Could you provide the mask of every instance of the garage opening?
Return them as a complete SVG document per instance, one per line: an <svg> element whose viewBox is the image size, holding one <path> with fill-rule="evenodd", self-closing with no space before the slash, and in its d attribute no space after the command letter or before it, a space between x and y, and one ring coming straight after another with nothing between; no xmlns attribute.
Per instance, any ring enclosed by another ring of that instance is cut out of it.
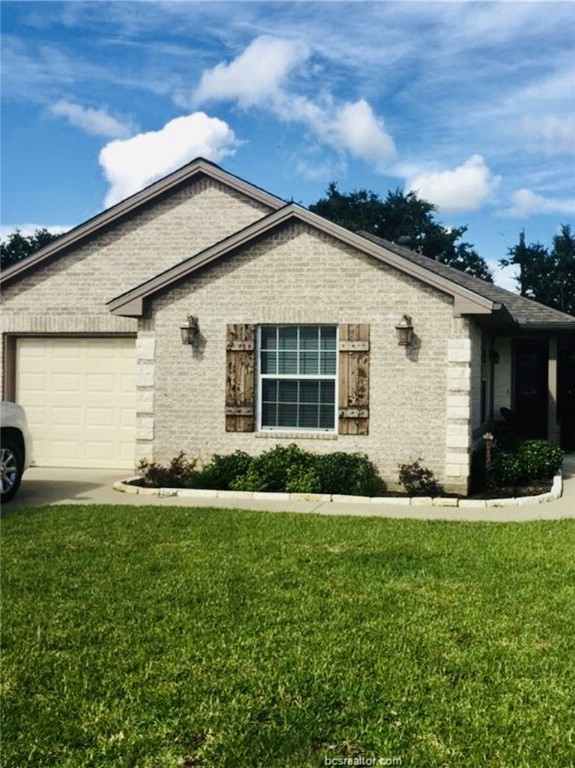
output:
<svg viewBox="0 0 575 768"><path fill-rule="evenodd" d="M38 466L124 469L133 468L135 454L136 368L135 339L122 337L45 337L19 337L16 346L16 401L25 408L34 440L34 463Z"/></svg>

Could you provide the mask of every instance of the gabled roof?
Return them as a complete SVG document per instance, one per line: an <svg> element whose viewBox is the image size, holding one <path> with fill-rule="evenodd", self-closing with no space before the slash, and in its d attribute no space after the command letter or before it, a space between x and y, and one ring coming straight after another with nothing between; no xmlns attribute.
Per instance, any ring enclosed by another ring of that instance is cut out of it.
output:
<svg viewBox="0 0 575 768"><path fill-rule="evenodd" d="M395 253L411 263L421 266L428 271L446 278L454 283L488 299L504 305L515 322L524 329L538 330L552 327L558 330L562 325L567 329L575 330L575 317L514 293L456 269L366 232L359 232L361 236Z"/></svg>
<svg viewBox="0 0 575 768"><path fill-rule="evenodd" d="M407 259L393 249L382 245L331 222L295 204L287 204L282 208L264 217L208 248L196 254L108 302L110 311L119 315L138 317L143 314L145 301L211 263L235 252L276 229L292 222L301 222L333 237L340 241L445 293L454 298L454 313L461 314L497 315L501 322L509 320L506 310L499 301L461 284L438 272L428 268L427 264Z"/></svg>
<svg viewBox="0 0 575 768"><path fill-rule="evenodd" d="M58 256L109 225L125 218L144 206L175 189L196 179L208 177L274 210L285 206L285 201L238 177L225 171L213 163L202 158L197 158L191 162L67 232L56 239L27 258L0 273L0 284L5 284L33 269L47 260Z"/></svg>

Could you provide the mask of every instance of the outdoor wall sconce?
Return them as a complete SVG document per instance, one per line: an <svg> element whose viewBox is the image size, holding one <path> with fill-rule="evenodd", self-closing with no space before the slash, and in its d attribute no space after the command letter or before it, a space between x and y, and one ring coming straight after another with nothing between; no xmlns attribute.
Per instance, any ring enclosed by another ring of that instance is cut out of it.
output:
<svg viewBox="0 0 575 768"><path fill-rule="evenodd" d="M193 346L199 335L199 325L197 316L188 315L188 321L186 325L180 326L182 343L185 345L191 345Z"/></svg>
<svg viewBox="0 0 575 768"><path fill-rule="evenodd" d="M398 340L398 344L402 346L407 346L411 344L413 337L413 327L411 317L405 313L399 323L395 326L396 328Z"/></svg>

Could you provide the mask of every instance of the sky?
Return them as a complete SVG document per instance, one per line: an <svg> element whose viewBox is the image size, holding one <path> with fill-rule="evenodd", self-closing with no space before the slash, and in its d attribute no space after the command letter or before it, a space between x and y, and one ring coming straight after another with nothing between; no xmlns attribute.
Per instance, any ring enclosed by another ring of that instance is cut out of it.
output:
<svg viewBox="0 0 575 768"><path fill-rule="evenodd" d="M241 2L159 2L112 0L37 2L1 0L2 40L1 237L19 228L26 234L38 226L60 232L79 224L200 155L281 198L308 206L321 198L332 180L342 192L370 189L385 197L390 190L413 191L436 206L438 219L444 226L469 227L464 237L493 268L498 285L514 288L513 269L496 266L525 230L526 241L550 245L561 224L573 224L575 214L575 2L546 0L469 2L412 0L368 2Z"/></svg>

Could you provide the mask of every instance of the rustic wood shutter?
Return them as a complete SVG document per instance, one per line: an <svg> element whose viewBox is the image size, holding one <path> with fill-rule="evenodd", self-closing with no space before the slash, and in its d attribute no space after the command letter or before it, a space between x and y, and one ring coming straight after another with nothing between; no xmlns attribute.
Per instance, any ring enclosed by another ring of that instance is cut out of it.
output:
<svg viewBox="0 0 575 768"><path fill-rule="evenodd" d="M369 430L369 342L370 326L366 324L341 324L339 330L339 433L349 435L367 435Z"/></svg>
<svg viewBox="0 0 575 768"><path fill-rule="evenodd" d="M226 432L254 432L255 398L255 326L250 324L232 324L227 326L226 343L226 406L225 410Z"/></svg>

